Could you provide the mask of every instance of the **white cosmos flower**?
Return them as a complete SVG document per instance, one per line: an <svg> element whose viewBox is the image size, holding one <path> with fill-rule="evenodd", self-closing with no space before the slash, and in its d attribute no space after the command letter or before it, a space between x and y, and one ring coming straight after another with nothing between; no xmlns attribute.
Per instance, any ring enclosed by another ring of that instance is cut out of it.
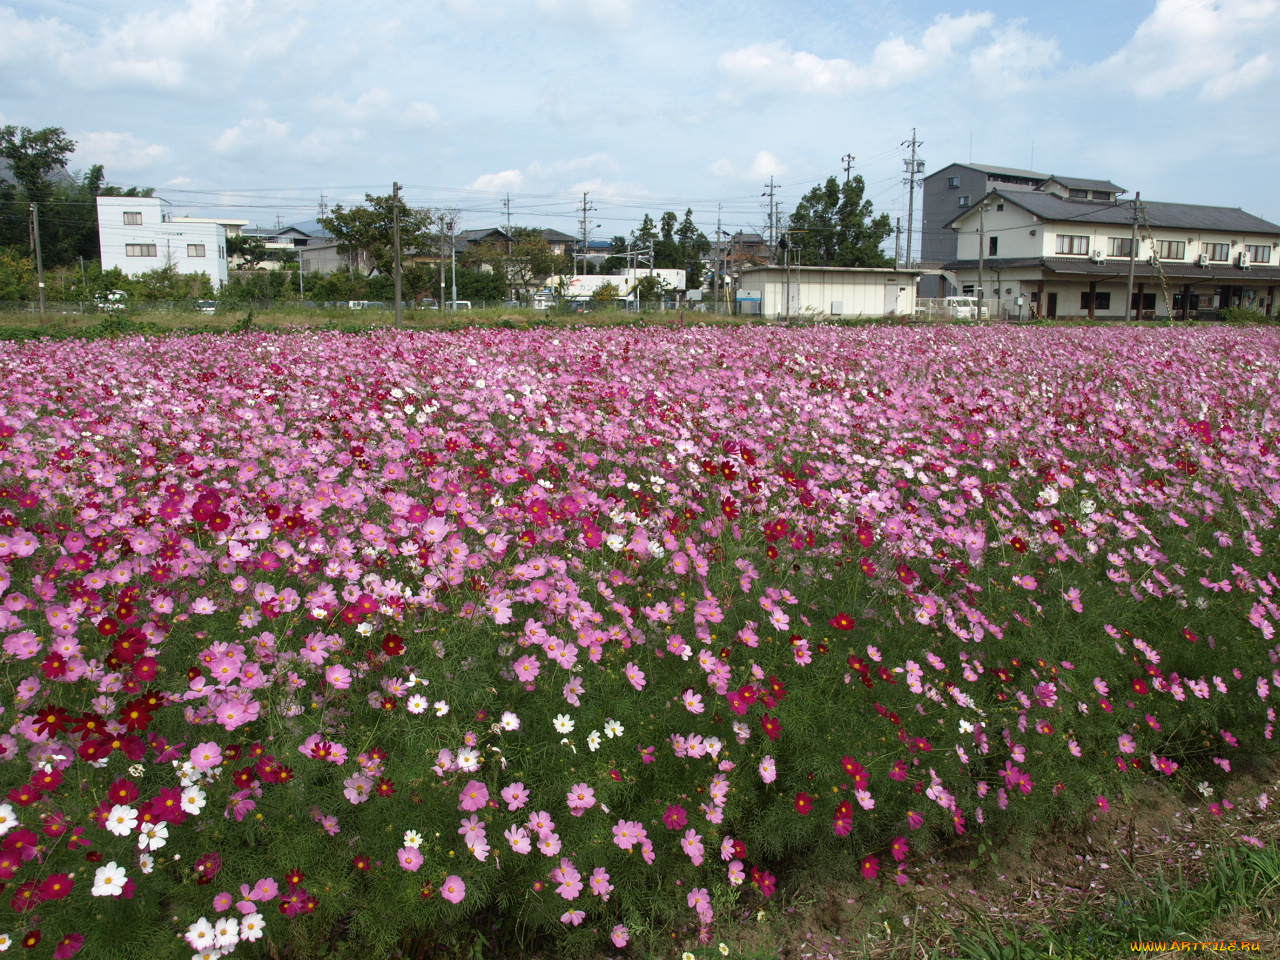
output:
<svg viewBox="0 0 1280 960"><path fill-rule="evenodd" d="M105 825L109 832L117 836L128 836L138 824L138 812L129 806L116 804L109 813Z"/></svg>
<svg viewBox="0 0 1280 960"><path fill-rule="evenodd" d="M189 926L187 933L183 936L194 949L198 950L214 945L216 937L213 926L206 918L202 917Z"/></svg>
<svg viewBox="0 0 1280 960"><path fill-rule="evenodd" d="M127 878L125 869L113 861L96 869L91 895L96 897L113 896L118 896L122 893Z"/></svg>
<svg viewBox="0 0 1280 960"><path fill-rule="evenodd" d="M592 730L587 737L587 745L592 752L596 751L600 746L602 741L600 733L598 730Z"/></svg>
<svg viewBox="0 0 1280 960"><path fill-rule="evenodd" d="M168 833L167 822L161 820L160 822L143 825L139 832L138 846L140 850L157 850L167 843Z"/></svg>
<svg viewBox="0 0 1280 960"><path fill-rule="evenodd" d="M403 836L403 845L407 847L419 848L422 841L422 837L417 831L411 830L406 830Z"/></svg>
<svg viewBox="0 0 1280 960"><path fill-rule="evenodd" d="M139 867L144 875L148 875L153 872L155 863L154 857L149 853L144 852L139 855Z"/></svg>
<svg viewBox="0 0 1280 960"><path fill-rule="evenodd" d="M424 713L430 705L430 701L418 694L414 694L407 699L406 704L406 710L411 714L418 715Z"/></svg>
<svg viewBox="0 0 1280 960"><path fill-rule="evenodd" d="M510 711L505 711L502 715L500 721L503 729L509 732L518 731L520 728L520 721L518 716L514 713Z"/></svg>
<svg viewBox="0 0 1280 960"><path fill-rule="evenodd" d="M610 738L621 736L624 732L624 726L617 721L610 718L606 718L604 729L605 734Z"/></svg>
<svg viewBox="0 0 1280 960"><path fill-rule="evenodd" d="M480 753L472 747L466 747L459 751L456 761L459 769L464 772L473 772L479 768L481 759Z"/></svg>
<svg viewBox="0 0 1280 960"><path fill-rule="evenodd" d="M232 917L219 918L215 925L215 946L219 949L230 952L239 942L239 924L236 918Z"/></svg>
<svg viewBox="0 0 1280 960"><path fill-rule="evenodd" d="M264 933L264 922L261 914L255 912L242 917L240 923L240 939L251 943L261 938Z"/></svg>
<svg viewBox="0 0 1280 960"><path fill-rule="evenodd" d="M5 835L17 826L19 822L16 812L12 805L8 803L2 803L0 806L0 836Z"/></svg>
<svg viewBox="0 0 1280 960"><path fill-rule="evenodd" d="M197 786L192 785L187 787L182 791L180 803L185 812L192 815L198 815L203 809L206 803L206 794Z"/></svg>
<svg viewBox="0 0 1280 960"><path fill-rule="evenodd" d="M434 708L438 717L442 717L448 714L450 708L446 701L442 700L434 702Z"/></svg>
<svg viewBox="0 0 1280 960"><path fill-rule="evenodd" d="M559 714L554 718L553 723L556 731L563 734L571 733L574 729L575 725L574 721L566 714Z"/></svg>

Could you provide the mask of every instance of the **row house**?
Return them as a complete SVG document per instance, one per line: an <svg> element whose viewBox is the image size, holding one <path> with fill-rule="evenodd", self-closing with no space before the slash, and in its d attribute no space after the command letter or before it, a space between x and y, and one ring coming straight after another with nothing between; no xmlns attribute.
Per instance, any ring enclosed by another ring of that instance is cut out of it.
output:
<svg viewBox="0 0 1280 960"><path fill-rule="evenodd" d="M1096 200L1073 194L1066 184L1048 181L1038 190L993 190L955 216L947 225L956 235L957 257L942 265L945 274L964 294L992 301L992 315L1101 318L1152 317L1213 319L1221 308L1244 306L1271 316L1275 307L1275 290L1280 281L1280 226L1236 208L1133 200ZM1131 269L1134 281L1132 301L1125 303Z"/></svg>

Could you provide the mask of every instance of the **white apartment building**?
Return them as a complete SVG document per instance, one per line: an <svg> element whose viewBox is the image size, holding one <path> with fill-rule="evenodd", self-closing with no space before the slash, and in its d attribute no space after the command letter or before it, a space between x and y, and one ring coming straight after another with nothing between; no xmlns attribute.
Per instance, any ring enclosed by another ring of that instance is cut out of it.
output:
<svg viewBox="0 0 1280 960"><path fill-rule="evenodd" d="M1039 191L994 189L948 223L957 234L956 258L942 267L963 294L992 301L992 315L1109 318L1161 317L1214 319L1220 308L1246 306L1272 316L1280 273L1280 226L1235 208L1115 199L1099 201L1074 196L1050 178ZM1125 309L1132 258L1134 296Z"/></svg>
<svg viewBox="0 0 1280 960"><path fill-rule="evenodd" d="M245 221L224 221L201 218L174 218L169 201L154 197L99 196L97 202L102 269L118 268L128 275L135 275L172 265L182 274L207 274L215 289L221 289L228 281L226 240L229 230L238 230Z"/></svg>

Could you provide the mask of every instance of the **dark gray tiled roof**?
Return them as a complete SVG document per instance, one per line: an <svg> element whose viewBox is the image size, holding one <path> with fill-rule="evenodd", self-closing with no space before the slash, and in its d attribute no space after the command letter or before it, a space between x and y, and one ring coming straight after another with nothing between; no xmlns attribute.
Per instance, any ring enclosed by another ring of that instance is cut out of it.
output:
<svg viewBox="0 0 1280 960"><path fill-rule="evenodd" d="M1236 208L1143 201L1146 217L1152 227L1271 234L1280 235L1280 226ZM1130 225L1133 221L1134 202L1103 203L1066 199L1044 192L1002 191L997 190L987 196L997 195L1006 201L1017 205L1046 221L1072 221ZM949 224L969 215L976 210L976 206L954 217Z"/></svg>
<svg viewBox="0 0 1280 960"><path fill-rule="evenodd" d="M1068 177L1054 175L1049 178L1071 189L1083 189L1093 191L1104 191L1112 193L1119 193L1126 192L1124 188L1108 180L1102 180Z"/></svg>
<svg viewBox="0 0 1280 960"><path fill-rule="evenodd" d="M1040 268L1058 274L1088 276L1094 278L1128 277L1129 260L1121 258L1110 258L1103 263L1096 263L1086 258L1064 257L1045 258L989 258L984 261L984 269L991 273L1018 268ZM1229 283L1236 286L1245 286L1261 281L1272 283L1280 279L1280 267L1271 265L1256 265L1247 270L1242 270L1228 262L1217 262L1203 268L1192 262L1162 261L1161 266L1166 279L1181 281ZM1144 259L1134 261L1134 276L1140 280L1159 280L1159 270ZM948 271L973 270L979 265L975 259L944 263L943 269Z"/></svg>

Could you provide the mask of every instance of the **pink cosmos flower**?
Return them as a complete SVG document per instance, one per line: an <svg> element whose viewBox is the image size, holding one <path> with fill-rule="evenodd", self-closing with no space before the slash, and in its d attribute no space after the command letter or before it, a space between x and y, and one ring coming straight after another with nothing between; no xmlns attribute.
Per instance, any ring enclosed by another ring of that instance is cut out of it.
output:
<svg viewBox="0 0 1280 960"><path fill-rule="evenodd" d="M397 852L399 862L402 868L411 872L417 872L424 860L423 856L416 847L402 847Z"/></svg>
<svg viewBox="0 0 1280 960"><path fill-rule="evenodd" d="M759 773L763 782L767 784L774 782L777 775L776 764L771 756L766 755L761 761L759 765Z"/></svg>
<svg viewBox="0 0 1280 960"><path fill-rule="evenodd" d="M878 875L880 867L880 862L878 858L874 856L868 856L862 861L861 872L864 878L868 880L874 880Z"/></svg>
<svg viewBox="0 0 1280 960"><path fill-rule="evenodd" d="M667 807L663 817L663 821L667 828L673 830L683 829L687 822L687 815L685 809L681 806L677 804L672 804Z"/></svg>
<svg viewBox="0 0 1280 960"><path fill-rule="evenodd" d="M685 833L680 842L683 850L690 858L694 866L700 866L704 858L704 846L701 841L701 836L691 827Z"/></svg>
<svg viewBox="0 0 1280 960"><path fill-rule="evenodd" d="M582 816L584 812L594 806L596 802L594 791L587 783L580 783L572 786L567 795L567 803L572 814L576 816Z"/></svg>
<svg viewBox="0 0 1280 960"><path fill-rule="evenodd" d="M513 812L522 808L528 801L530 794L522 782L516 782L503 789L500 796L507 805L509 811Z"/></svg>
<svg viewBox="0 0 1280 960"><path fill-rule="evenodd" d="M351 673L348 668L339 664L333 664L326 668L326 681L334 688L340 690L349 688L351 684Z"/></svg>
<svg viewBox="0 0 1280 960"><path fill-rule="evenodd" d="M612 942L616 947L621 948L625 947L629 941L629 932L627 927L621 924L617 924L612 930L610 934L610 938Z"/></svg>
<svg viewBox="0 0 1280 960"><path fill-rule="evenodd" d="M631 684L637 691L642 690L646 684L645 673L637 666L632 662L628 662L624 669L624 673Z"/></svg>
<svg viewBox="0 0 1280 960"><path fill-rule="evenodd" d="M191 761L197 770L207 770L221 763L222 755L220 745L214 742L205 742L197 745L191 752Z"/></svg>
<svg viewBox="0 0 1280 960"><path fill-rule="evenodd" d="M456 875L449 875L443 882L441 888L441 896L446 900L454 904L460 903L465 898L466 892L466 886L462 879Z"/></svg>
<svg viewBox="0 0 1280 960"><path fill-rule="evenodd" d="M484 808L489 800L489 793L486 785L472 779L462 789L459 801L458 809L465 812L473 812Z"/></svg>

